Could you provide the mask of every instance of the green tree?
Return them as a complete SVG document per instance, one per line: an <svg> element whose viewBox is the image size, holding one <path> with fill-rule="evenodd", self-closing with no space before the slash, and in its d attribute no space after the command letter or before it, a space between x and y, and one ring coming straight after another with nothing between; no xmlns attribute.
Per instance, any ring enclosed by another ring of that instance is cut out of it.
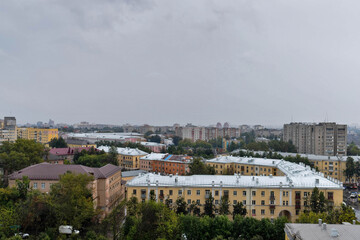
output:
<svg viewBox="0 0 360 240"><path fill-rule="evenodd" d="M214 215L215 207L214 202L214 198L213 198L211 193L209 193L206 200L205 199L204 211L204 215L211 217L212 217L216 216Z"/></svg>
<svg viewBox="0 0 360 240"><path fill-rule="evenodd" d="M213 175L215 174L215 170L214 168L210 166L205 164L200 158L194 158L192 162L189 165L190 171L189 175Z"/></svg>
<svg viewBox="0 0 360 240"><path fill-rule="evenodd" d="M246 206L244 206L242 202L240 202L240 201L236 203L233 207L233 219L235 219L235 216L237 215L244 216L242 217L246 216L247 212Z"/></svg>
<svg viewBox="0 0 360 240"><path fill-rule="evenodd" d="M229 196L222 196L220 200L219 214L220 213L222 215L229 215L230 213L229 206L230 208L230 203L228 197Z"/></svg>
<svg viewBox="0 0 360 240"><path fill-rule="evenodd" d="M66 173L60 177L59 182L51 186L50 198L50 202L54 211L58 225L72 225L76 229L83 227L90 223L92 218L96 215L94 208L92 196L92 189L89 188L90 183L93 181L93 177L85 174L80 174Z"/></svg>
<svg viewBox="0 0 360 240"><path fill-rule="evenodd" d="M314 213L318 213L320 209L319 208L319 189L316 187L315 187L312 192L310 199L310 205L311 211L316 212Z"/></svg>
<svg viewBox="0 0 360 240"><path fill-rule="evenodd" d="M175 212L172 211L163 204L152 201L147 201L140 204L138 208L137 214L131 218L127 218L128 223L124 222L127 229L124 234L126 239L142 239L146 240L159 239L180 239L180 233L179 220Z"/></svg>
<svg viewBox="0 0 360 240"><path fill-rule="evenodd" d="M68 146L64 139L60 136L59 138L55 138L51 139L50 143L49 141L49 146L52 148L67 148Z"/></svg>
<svg viewBox="0 0 360 240"><path fill-rule="evenodd" d="M150 142L162 143L161 142L161 137L158 135L154 135L148 138L149 143Z"/></svg>
<svg viewBox="0 0 360 240"><path fill-rule="evenodd" d="M346 169L344 171L345 174L348 180L349 180L354 176L355 172L355 168L354 159L352 157L348 157L346 161Z"/></svg>
<svg viewBox="0 0 360 240"><path fill-rule="evenodd" d="M176 213L179 214L187 214L187 205L183 197L179 197L176 201Z"/></svg>
<svg viewBox="0 0 360 240"><path fill-rule="evenodd" d="M200 208L200 204L198 202L192 201L191 205L190 206L190 212L195 216L200 216L201 211Z"/></svg>
<svg viewBox="0 0 360 240"><path fill-rule="evenodd" d="M45 148L41 143L37 143L33 140L17 139L15 143L7 142L3 142L0 146L0 165L4 170L4 178L7 184L7 176L13 172L37 163L43 162L43 158L45 155Z"/></svg>

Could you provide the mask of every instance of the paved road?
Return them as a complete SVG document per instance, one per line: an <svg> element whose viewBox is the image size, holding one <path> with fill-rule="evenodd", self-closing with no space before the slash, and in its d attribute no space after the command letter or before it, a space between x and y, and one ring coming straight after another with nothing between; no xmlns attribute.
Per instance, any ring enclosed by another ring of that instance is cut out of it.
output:
<svg viewBox="0 0 360 240"><path fill-rule="evenodd" d="M348 206L352 206L354 208L355 214L357 218L358 221L360 221L360 205L357 198L350 198L350 193L355 191L344 190L344 194L343 197L344 201Z"/></svg>

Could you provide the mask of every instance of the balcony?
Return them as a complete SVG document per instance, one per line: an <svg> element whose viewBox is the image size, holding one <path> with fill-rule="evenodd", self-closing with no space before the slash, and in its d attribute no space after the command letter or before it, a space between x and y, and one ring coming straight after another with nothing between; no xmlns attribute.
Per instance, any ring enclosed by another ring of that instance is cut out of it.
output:
<svg viewBox="0 0 360 240"><path fill-rule="evenodd" d="M270 205L272 204L270 204L269 208L271 209L275 209L275 204Z"/></svg>
<svg viewBox="0 0 360 240"><path fill-rule="evenodd" d="M147 198L146 197L146 194L143 194L142 192L141 197L143 199Z"/></svg>
<svg viewBox="0 0 360 240"><path fill-rule="evenodd" d="M301 205L295 205L295 209L297 210L301 209Z"/></svg>
<svg viewBox="0 0 360 240"><path fill-rule="evenodd" d="M270 196L270 201L275 201L275 196Z"/></svg>
<svg viewBox="0 0 360 240"><path fill-rule="evenodd" d="M295 200L301 200L301 196L300 195L296 195L295 198Z"/></svg>

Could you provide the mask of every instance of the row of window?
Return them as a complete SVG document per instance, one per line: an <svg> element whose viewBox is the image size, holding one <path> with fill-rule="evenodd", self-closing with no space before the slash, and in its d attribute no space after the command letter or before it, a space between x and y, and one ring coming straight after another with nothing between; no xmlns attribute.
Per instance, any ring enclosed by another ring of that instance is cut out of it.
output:
<svg viewBox="0 0 360 240"><path fill-rule="evenodd" d="M39 183L35 182L33 184L33 189L38 189L38 184ZM46 185L46 183L41 183L41 189L45 189ZM52 184L53 183L50 183L50 187Z"/></svg>

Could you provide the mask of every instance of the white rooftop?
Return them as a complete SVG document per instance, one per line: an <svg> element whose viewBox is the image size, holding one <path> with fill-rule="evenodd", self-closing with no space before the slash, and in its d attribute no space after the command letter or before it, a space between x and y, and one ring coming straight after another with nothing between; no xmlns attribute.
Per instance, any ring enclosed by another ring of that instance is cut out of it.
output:
<svg viewBox="0 0 360 240"><path fill-rule="evenodd" d="M118 154L125 155L134 156L143 155L147 155L148 153L143 151L136 148L119 148L118 146L117 150ZM105 151L107 153L109 152L110 148L109 146L101 146L97 148L97 149Z"/></svg>
<svg viewBox="0 0 360 240"><path fill-rule="evenodd" d="M151 153L147 155L140 158L140 159L147 160L160 160L164 158L167 154L161 153Z"/></svg>
<svg viewBox="0 0 360 240"><path fill-rule="evenodd" d="M255 164L261 166L274 166L285 174L285 176L241 176L237 174L231 176L227 175L204 175L182 176L162 176L154 174L148 174L139 176L128 182L128 186L148 186L148 184L155 187L157 183L160 186L171 186L175 185L182 186L194 186L211 187L213 183L218 186L222 184L223 187L238 187L279 188L307 188L311 189L315 187L333 189L342 189L342 183L335 179L329 177L325 178L323 173L320 173L303 164L297 164L282 160L254 158L246 158L227 156L225 156L207 161L212 162L235 162L249 164L249 159L252 164Z"/></svg>
<svg viewBox="0 0 360 240"><path fill-rule="evenodd" d="M142 135L138 133L69 133L66 135L70 138L87 139L92 139L97 140L106 139L119 140L131 138L138 138L140 139Z"/></svg>
<svg viewBox="0 0 360 240"><path fill-rule="evenodd" d="M146 146L165 146L165 144L158 143L154 142L142 142L139 144Z"/></svg>
<svg viewBox="0 0 360 240"><path fill-rule="evenodd" d="M333 156L322 155L308 154L297 153L279 152L272 152L282 155L283 157L290 156L295 157L298 155L301 157L307 157L309 160L318 161L326 160L331 161L346 161L348 156ZM253 151L245 149L239 149L241 150L240 151L247 152L252 152L255 154L257 153L261 155L268 152L262 151ZM360 161L360 156L349 156L350 157L351 157L356 161ZM239 151L239 150L236 150L232 152L234 153L238 153Z"/></svg>
<svg viewBox="0 0 360 240"><path fill-rule="evenodd" d="M305 177L297 177L277 176L250 176L228 175L203 175L181 176L164 176L151 173L138 176L127 182L127 186L177 186L184 187L188 186L197 187L195 186L204 187L212 187L212 185L219 187L219 186L233 188L249 187L258 188L296 188L311 189L317 186L318 188L335 189L343 189L340 185L323 177L317 176L316 175ZM319 179L319 183L315 184L316 179Z"/></svg>
<svg viewBox="0 0 360 240"><path fill-rule="evenodd" d="M248 157L243 157L225 156L221 156L216 158L208 160L205 162L214 163L239 163L253 165L270 166L274 167L281 162L281 160L275 159L258 158Z"/></svg>

